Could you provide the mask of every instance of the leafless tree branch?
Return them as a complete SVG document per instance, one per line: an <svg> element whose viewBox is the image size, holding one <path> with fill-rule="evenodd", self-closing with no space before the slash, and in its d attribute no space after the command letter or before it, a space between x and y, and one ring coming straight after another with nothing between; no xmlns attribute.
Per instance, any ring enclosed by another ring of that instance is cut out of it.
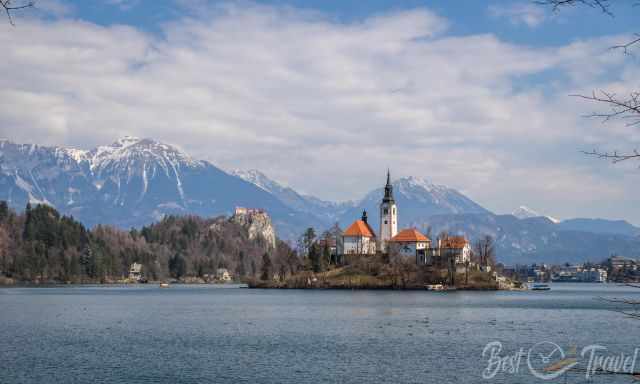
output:
<svg viewBox="0 0 640 384"><path fill-rule="evenodd" d="M551 6L554 12L559 11L561 7L583 5L600 10L604 13L612 17L614 16L610 9L610 0L537 0L533 3L540 5Z"/></svg>
<svg viewBox="0 0 640 384"><path fill-rule="evenodd" d="M615 45L609 48L613 50L619 49L622 50L625 55L631 55L630 48L634 46L639 43L640 43L640 34L636 33L634 34L635 38L625 44Z"/></svg>
<svg viewBox="0 0 640 384"><path fill-rule="evenodd" d="M640 92L637 91L631 92L627 98L619 98L616 94L601 90L600 92L594 92L590 95L570 95L594 102L602 103L606 105L610 108L608 112L594 112L586 117L602 118L604 123L614 118L628 120L627 126L631 126L640 125ZM613 152L603 152L595 150L589 151L582 151L582 153L602 159L610 160L614 163L616 163L632 159L640 159L640 152L636 149L630 152L625 153Z"/></svg>
<svg viewBox="0 0 640 384"><path fill-rule="evenodd" d="M11 12L17 10L34 7L35 2L33 0L26 2L21 3L17 5L14 5L13 0L0 0L0 5L4 10L11 25L15 26L12 16Z"/></svg>

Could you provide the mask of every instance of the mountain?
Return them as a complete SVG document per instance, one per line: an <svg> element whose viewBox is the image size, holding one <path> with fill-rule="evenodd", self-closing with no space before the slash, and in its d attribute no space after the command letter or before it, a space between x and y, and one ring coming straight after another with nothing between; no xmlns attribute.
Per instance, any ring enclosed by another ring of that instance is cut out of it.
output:
<svg viewBox="0 0 640 384"><path fill-rule="evenodd" d="M394 198L398 207L399 228L414 226L420 227L426 218L434 215L447 214L482 213L486 215L490 212L459 192L449 187L433 184L423 178L411 177L406 177L392 181ZM360 218L363 210L367 211L370 223L376 228L379 222L379 204L384 192L384 180L381 180L380 187L370 192L354 206L343 213L340 217L340 223L344 226L348 225L356 219Z"/></svg>
<svg viewBox="0 0 640 384"><path fill-rule="evenodd" d="M251 170L235 170L230 173L249 182L270 193L288 207L296 211L304 213L313 216L316 220L316 224L321 227L328 227L335 223L346 210L354 206L354 202L348 202L340 203L322 200L316 197L300 194L291 188L286 187L270 178L258 170L253 169Z"/></svg>
<svg viewBox="0 0 640 384"><path fill-rule="evenodd" d="M519 219L523 219L539 217L544 217L557 224L561 221L550 216L546 216L542 215L535 211L525 206L521 206L513 212L512 211L512 215Z"/></svg>
<svg viewBox="0 0 640 384"><path fill-rule="evenodd" d="M640 237L640 228L636 227L624 220L611 220L599 219L577 218L575 219L571 219L565 220L559 223L559 227L563 230L568 230L588 232L602 234L619 234L629 236Z"/></svg>
<svg viewBox="0 0 640 384"><path fill-rule="evenodd" d="M383 195L384 180L380 180L380 187L368 193L358 202L336 203L301 194L269 178L257 170L225 172L208 162L194 159L177 148L154 140L125 137L111 144L88 150L20 144L0 139L0 200L5 200L15 209L22 210L28 202L48 204L90 226L102 223L124 228L137 227L157 221L170 214L194 214L206 217L231 214L236 206L259 208L268 211L280 239L294 240L309 226L315 227L318 233L337 222L344 228L360 217L363 210L367 210L372 227L377 230L379 218L378 206ZM416 227L426 232L430 227L432 239L442 230L467 235L472 241L487 234L495 237L500 261L509 264L539 262L561 263L566 261L601 260L613 253L629 256L638 256L640 252L640 229L626 222L595 219L576 219L558 222L523 206L512 215L495 215L459 192L446 186L436 185L422 178L408 177L393 181L395 199L398 206L399 228Z"/></svg>
<svg viewBox="0 0 640 384"><path fill-rule="evenodd" d="M143 225L156 221L169 214L195 214L207 217L232 213L236 205L263 208L269 212L281 236L295 236L303 226L315 220L285 205L270 193L240 178L226 173L208 162L194 159L172 146L149 139L126 137L111 144L86 151L57 147L17 144L5 140L0 142L0 199L5 200L14 208L22 210L27 203L46 203L66 214L70 214L89 226L100 223L111 224L124 228Z"/></svg>
<svg viewBox="0 0 640 384"><path fill-rule="evenodd" d="M475 214L464 214L462 215L439 215L428 218L424 225L431 228L432 238L443 231L453 234L464 235L473 241L485 235L490 235L495 239L498 261L509 265L520 264L529 264L534 262L558 264L568 262L575 263L587 261L600 262L613 254L617 254L637 257L640 253L640 238L616 233L605 234L571 230L567 230L545 217L538 217L519 219L511 215Z"/></svg>

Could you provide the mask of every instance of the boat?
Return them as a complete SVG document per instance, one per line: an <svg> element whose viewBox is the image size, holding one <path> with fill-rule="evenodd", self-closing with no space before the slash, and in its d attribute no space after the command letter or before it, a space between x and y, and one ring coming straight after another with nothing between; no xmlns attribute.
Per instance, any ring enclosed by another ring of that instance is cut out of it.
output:
<svg viewBox="0 0 640 384"><path fill-rule="evenodd" d="M535 290L544 291L550 290L551 288L548 284L544 284L540 283L538 284L533 284L533 287L532 285L531 290Z"/></svg>
<svg viewBox="0 0 640 384"><path fill-rule="evenodd" d="M425 285L425 289L431 291L441 291L445 289L445 287L441 284L432 284L428 285Z"/></svg>
<svg viewBox="0 0 640 384"><path fill-rule="evenodd" d="M167 283L160 283L159 287L162 288L169 288L169 284Z"/></svg>

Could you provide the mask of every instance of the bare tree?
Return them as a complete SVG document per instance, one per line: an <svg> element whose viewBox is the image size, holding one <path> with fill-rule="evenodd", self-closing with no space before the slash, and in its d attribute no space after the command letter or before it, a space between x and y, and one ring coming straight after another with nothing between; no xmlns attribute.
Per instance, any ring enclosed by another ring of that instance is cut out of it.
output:
<svg viewBox="0 0 640 384"><path fill-rule="evenodd" d="M601 119L605 122L615 119L620 119L626 122L627 126L633 126L640 125L640 91L631 91L626 95L621 95L603 90L597 91L593 91L591 95L571 95L605 106L606 110L601 112L596 112L587 116ZM554 12L559 12L563 7L580 6L584 6L594 8L611 17L615 16L610 6L614 3L610 0L538 0L533 3L545 6L550 6ZM623 152L615 151L601 151L594 149L590 151L582 151L584 154L611 161L616 163L632 159L640 160L640 152L637 148L632 150ZM610 47L613 50L620 50L626 55L632 55L632 49L640 45L640 34L636 33L628 42Z"/></svg>
<svg viewBox="0 0 640 384"><path fill-rule="evenodd" d="M492 236L488 235L485 236L477 240L474 246L474 253L477 258L477 262L481 267L494 266L495 264L495 242Z"/></svg>
<svg viewBox="0 0 640 384"><path fill-rule="evenodd" d="M28 1L18 2L17 3L12 0L0 0L0 5L4 10L8 19L8 20L11 25L15 25L12 16L12 12L18 10L34 7L35 3L33 0Z"/></svg>

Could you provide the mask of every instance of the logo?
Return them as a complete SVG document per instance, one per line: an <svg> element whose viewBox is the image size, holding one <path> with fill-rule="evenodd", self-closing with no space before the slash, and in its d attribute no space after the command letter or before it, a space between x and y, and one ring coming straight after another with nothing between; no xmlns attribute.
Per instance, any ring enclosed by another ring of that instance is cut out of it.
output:
<svg viewBox="0 0 640 384"><path fill-rule="evenodd" d="M560 346L552 342L544 341L536 344L528 350L527 359L527 365L531 374L538 378L545 380L551 380L560 376L578 364L576 357L568 357Z"/></svg>
<svg viewBox="0 0 640 384"><path fill-rule="evenodd" d="M618 353L610 353L606 346L593 344L583 347L579 355L575 346L565 350L559 345L550 341L544 341L536 343L525 352L525 348L521 348L510 354L505 354L503 344L498 341L492 341L485 346L481 356L487 360L487 366L482 372L482 377L488 380L500 375L516 375L520 372L526 356L526 367L529 373L539 379L549 381L557 378L572 370L584 372L587 381L597 374L616 374L636 377L640 377L640 373L635 370L637 360L640 355L640 349L636 348L632 354Z"/></svg>

